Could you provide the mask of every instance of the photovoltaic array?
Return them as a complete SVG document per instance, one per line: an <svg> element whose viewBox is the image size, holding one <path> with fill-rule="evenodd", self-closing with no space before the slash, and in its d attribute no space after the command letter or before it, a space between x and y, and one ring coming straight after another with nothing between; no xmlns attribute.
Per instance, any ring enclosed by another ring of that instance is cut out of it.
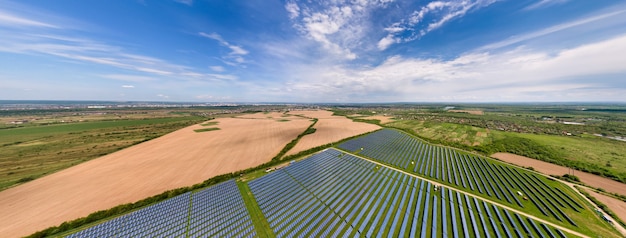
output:
<svg viewBox="0 0 626 238"><path fill-rule="evenodd" d="M430 145L404 133L393 129L385 129L340 144L339 148L403 169L416 174L434 179L459 188L468 189L521 208L525 207L519 197L520 193L526 198L544 215L574 226L578 225L564 212L568 210L579 212L584 207L562 191L549 185L535 174L510 166L492 162L484 158L469 154L459 152L450 148L439 146Z"/></svg>
<svg viewBox="0 0 626 238"><path fill-rule="evenodd" d="M186 193L106 222L67 236L72 238L77 237L217 237L254 237L256 233L247 210L235 181L231 180L194 193Z"/></svg>
<svg viewBox="0 0 626 238"><path fill-rule="evenodd" d="M546 237L552 235L565 236L561 231L513 212L459 192L435 186L431 183L335 150L330 149L304 160L250 182L250 187L263 213L277 237L355 237L359 236L374 237L396 237L400 234L405 234L411 237L474 237L527 236Z"/></svg>

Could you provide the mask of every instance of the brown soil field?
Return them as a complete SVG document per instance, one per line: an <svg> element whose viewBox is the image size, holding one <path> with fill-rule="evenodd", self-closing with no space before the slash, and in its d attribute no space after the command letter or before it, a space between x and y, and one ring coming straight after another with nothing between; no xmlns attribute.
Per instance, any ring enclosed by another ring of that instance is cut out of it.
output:
<svg viewBox="0 0 626 238"><path fill-rule="evenodd" d="M618 199L598 193L588 188L585 188L586 191L597 199L604 204L620 218L621 220L626 221L626 202L624 202ZM618 223L614 222L615 225L619 225Z"/></svg>
<svg viewBox="0 0 626 238"><path fill-rule="evenodd" d="M342 116L333 116L331 111L294 111L289 114L297 114L312 118L318 118L318 121L314 127L317 131L315 133L304 136L300 140L286 155L296 154L301 151L344 139L353 136L380 129L379 126L367 123L357 122L353 122L352 120Z"/></svg>
<svg viewBox="0 0 626 238"><path fill-rule="evenodd" d="M285 119L289 120L292 119L299 119L301 118L296 116L290 115L286 115L281 112L270 112L266 113L261 112L261 113L248 114L237 116L236 118L258 119L274 119L278 120Z"/></svg>
<svg viewBox="0 0 626 238"><path fill-rule="evenodd" d="M525 167L532 167L537 171L549 175L557 175L561 176L568 173L568 168L566 167L553 164L526 157L508 153L497 153L490 156L506 162ZM622 183L606 178L589 173L575 170L574 175L578 177L583 183L596 188L602 188L609 192L623 194L621 195L626 195L626 184Z"/></svg>
<svg viewBox="0 0 626 238"><path fill-rule="evenodd" d="M312 122L307 119L291 120L287 122L279 122L274 119L254 119L220 118L215 120L221 130L197 133L192 130L203 128L200 124L188 127L155 139L75 166L50 175L0 192L0 237L19 237L84 216L96 211L110 208L120 204L134 202L175 188L193 185L215 176L256 166L268 161L274 156L288 143L309 126Z"/></svg>
<svg viewBox="0 0 626 238"><path fill-rule="evenodd" d="M484 112L479 110L449 110L449 112L466 113L476 115L484 115Z"/></svg>
<svg viewBox="0 0 626 238"><path fill-rule="evenodd" d="M347 119L346 117L340 116L335 116L334 117L333 112L324 110L303 110L299 111L291 111L287 114L295 115L306 116L305 117L321 119L333 119L342 118Z"/></svg>
<svg viewBox="0 0 626 238"><path fill-rule="evenodd" d="M371 119L380 120L380 123L383 124L387 123L392 122L394 121L391 116L382 116L378 115L380 116L372 116L360 118L361 119Z"/></svg>

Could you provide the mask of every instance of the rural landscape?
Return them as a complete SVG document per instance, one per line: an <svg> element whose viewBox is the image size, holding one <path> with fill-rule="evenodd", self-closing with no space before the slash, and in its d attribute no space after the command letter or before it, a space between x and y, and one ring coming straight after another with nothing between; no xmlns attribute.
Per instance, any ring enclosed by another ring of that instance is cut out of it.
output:
<svg viewBox="0 0 626 238"><path fill-rule="evenodd" d="M139 237L148 236L215 237L300 237L374 236L427 237L620 237L624 235L626 185L623 181L625 152L622 129L626 124L625 105L584 105L585 111L574 105L422 104L276 105L185 106L116 108L112 106L94 108L76 102L65 109L16 109L5 106L2 112L2 184L0 195L2 233L14 237ZM574 149L584 150L584 156L575 156Z"/></svg>
<svg viewBox="0 0 626 238"><path fill-rule="evenodd" d="M146 1L0 0L0 238L257 237L261 238L304 237L400 237L613 238L626 237L626 27L626 2L622 0L175 0Z"/></svg>

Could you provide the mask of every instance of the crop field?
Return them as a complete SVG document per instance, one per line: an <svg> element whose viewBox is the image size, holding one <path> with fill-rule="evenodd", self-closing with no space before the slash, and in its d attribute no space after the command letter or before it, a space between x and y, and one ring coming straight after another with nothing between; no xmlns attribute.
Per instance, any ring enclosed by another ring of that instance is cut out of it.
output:
<svg viewBox="0 0 626 238"><path fill-rule="evenodd" d="M433 179L454 187L473 193L513 208L522 209L543 218L575 230L579 223L587 222L592 214L582 205L581 200L574 198L572 191L553 181L548 180L526 171L469 154L460 152L446 147L433 146L397 130L385 129L348 141L337 147L393 166L415 174ZM589 228L581 228L585 231Z"/></svg>
<svg viewBox="0 0 626 238"><path fill-rule="evenodd" d="M345 117L332 115L332 112L328 111L319 110L317 111L291 111L289 114L302 116L310 118L314 118L318 119L317 123L314 126L317 132L306 135L285 155L290 155L319 146L330 143L361 134L379 129L379 126L367 123L359 122L355 122Z"/></svg>
<svg viewBox="0 0 626 238"><path fill-rule="evenodd" d="M234 180L225 182L194 193L186 193L131 213L66 236L70 238L81 237L187 237L254 237L256 233L239 190Z"/></svg>
<svg viewBox="0 0 626 238"><path fill-rule="evenodd" d="M481 237L486 236L529 237L567 237L563 232L550 226L474 197L441 187L437 187L431 183L375 164L335 150L330 149L290 166L250 182L250 187L260 207L277 237L355 237L359 236L372 237Z"/></svg>
<svg viewBox="0 0 626 238"><path fill-rule="evenodd" d="M114 152L126 147L164 135L171 132L207 120L202 117L169 115L169 117L160 118L113 119L106 121L91 121L43 125L39 124L15 128L8 128L0 129L0 191L17 184L27 182L50 173ZM147 117L152 115L142 115Z"/></svg>

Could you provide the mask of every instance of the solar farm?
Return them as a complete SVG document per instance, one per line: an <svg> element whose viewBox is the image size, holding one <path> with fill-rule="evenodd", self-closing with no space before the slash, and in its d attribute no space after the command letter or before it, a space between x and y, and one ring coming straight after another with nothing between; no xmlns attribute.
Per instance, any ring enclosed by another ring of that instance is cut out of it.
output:
<svg viewBox="0 0 626 238"><path fill-rule="evenodd" d="M285 167L247 181L231 180L197 191L184 194L71 234L66 237L567 237L592 236L596 228L583 219L598 219L585 202L568 187L528 171L491 160L445 147L430 145L403 132L390 129L383 129L351 140L292 163ZM254 218L252 208L260 211ZM247 205L244 196L250 201ZM607 223L602 229L609 227Z"/></svg>
<svg viewBox="0 0 626 238"><path fill-rule="evenodd" d="M561 190L550 186L536 175L507 165L493 163L477 156L460 153L453 149L426 144L404 133L395 130L387 129L360 138L343 143L338 147L348 151L355 151L362 155L412 172L465 190L469 190L506 203L510 206L522 208L526 206L533 206L544 215L562 222L566 222L573 226L578 226L566 213L579 212L583 207L580 203L575 201ZM529 200L531 204L524 205L520 196ZM364 148L361 152L360 148Z"/></svg>
<svg viewBox="0 0 626 238"><path fill-rule="evenodd" d="M183 237L187 236L194 237L255 237L255 230L234 179L194 193L186 193L126 215L114 219L68 236L66 237Z"/></svg>

